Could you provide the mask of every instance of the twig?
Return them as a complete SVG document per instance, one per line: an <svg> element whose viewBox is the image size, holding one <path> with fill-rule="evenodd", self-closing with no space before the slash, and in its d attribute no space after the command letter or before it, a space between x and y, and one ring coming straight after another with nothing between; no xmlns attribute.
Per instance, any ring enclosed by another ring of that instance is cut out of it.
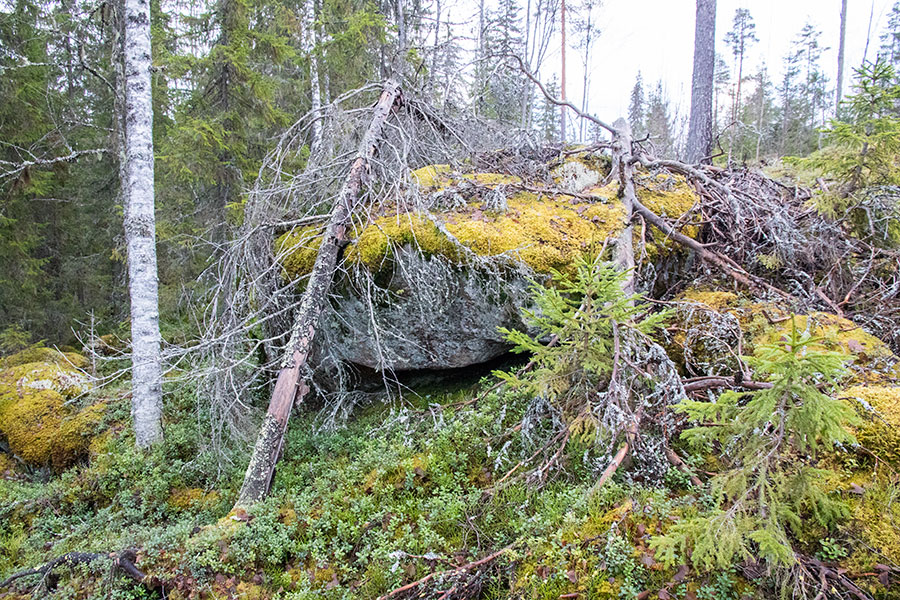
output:
<svg viewBox="0 0 900 600"><path fill-rule="evenodd" d="M378 600L387 600L405 592L420 586L439 576L444 577L459 574L477 568L494 560L508 550L514 547L518 542L518 540L483 558L451 570L429 574L418 580L400 587L386 594L379 597Z"/></svg>

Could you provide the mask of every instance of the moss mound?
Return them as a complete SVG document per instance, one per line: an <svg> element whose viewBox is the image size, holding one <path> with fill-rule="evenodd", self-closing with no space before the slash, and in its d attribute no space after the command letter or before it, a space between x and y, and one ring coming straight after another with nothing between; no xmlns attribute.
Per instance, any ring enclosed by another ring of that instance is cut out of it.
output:
<svg viewBox="0 0 900 600"><path fill-rule="evenodd" d="M551 269L564 269L586 250L617 236L624 226L624 209L619 201L617 184L597 185L604 175L605 163L571 159L580 171L576 181L589 185L584 191L568 193L537 183L524 186L520 177L496 173L454 174L448 165L430 165L411 172L411 179L422 190L443 190L467 181L489 190L508 185L507 210L499 212L490 211L477 191L465 199L464 205L442 211L433 219L426 214L387 209L356 234L356 241L346 249L346 258L375 272L389 269L395 248L414 244L427 256L439 255L457 263L469 253L485 257L498 257L525 264L537 273L549 273ZM639 199L655 213L679 219L691 210L696 200L695 192L682 177L668 174L648 174L642 178L638 191ZM284 234L276 240L275 249L287 277L298 278L310 273L321 241L322 227L305 227ZM635 233L635 244L645 243L646 256L652 258L675 249L676 244L657 232L648 230L642 235L639 229ZM685 234L696 238L698 226L687 223L682 229ZM541 193L534 189L548 189Z"/></svg>
<svg viewBox="0 0 900 600"><path fill-rule="evenodd" d="M854 383L883 383L893 381L897 376L898 359L885 342L867 332L851 320L831 313L817 311L806 314L794 314L788 308L772 302L756 302L739 296L733 292L709 289L689 288L675 298L678 305L671 327L673 341L684 353L702 357L707 361L714 359L706 346L711 346L718 351L723 350L716 344L710 344L712 337L734 337L728 342L736 354L738 333L741 338L743 354L750 354L755 346L777 342L789 338L792 325L820 340L815 347L845 354L852 369ZM729 332L714 330L715 326L724 322L732 326Z"/></svg>
<svg viewBox="0 0 900 600"><path fill-rule="evenodd" d="M71 401L90 390L90 380L80 369L88 364L83 356L73 353L64 353L48 348L31 348L4 359L0 374L0 432L7 439L11 451L32 466L51 466L60 470L87 453L91 434L101 422L105 411L105 404L101 402L78 409Z"/></svg>

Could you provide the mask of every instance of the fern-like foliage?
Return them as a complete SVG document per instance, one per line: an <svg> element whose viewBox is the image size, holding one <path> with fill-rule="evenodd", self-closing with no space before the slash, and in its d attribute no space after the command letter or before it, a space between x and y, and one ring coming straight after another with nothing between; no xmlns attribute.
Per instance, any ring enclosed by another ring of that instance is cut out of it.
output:
<svg viewBox="0 0 900 600"><path fill-rule="evenodd" d="M713 478L710 484L719 509L680 521L651 543L660 560L670 563L689 555L695 565L705 569L726 568L736 560L756 556L774 565L788 565L794 561L789 533L800 529L803 519L813 518L823 526L831 526L847 516L847 507L822 487L829 472L814 466L818 453L839 443L855 442L846 426L859 420L852 406L828 394L845 372L843 355L818 349L818 340L792 326L790 338L775 344L762 346L746 361L754 367L758 377L767 376L773 387L749 393L726 391L714 402L684 401L674 409L685 414L698 425L681 433L693 448L719 453L730 467Z"/></svg>

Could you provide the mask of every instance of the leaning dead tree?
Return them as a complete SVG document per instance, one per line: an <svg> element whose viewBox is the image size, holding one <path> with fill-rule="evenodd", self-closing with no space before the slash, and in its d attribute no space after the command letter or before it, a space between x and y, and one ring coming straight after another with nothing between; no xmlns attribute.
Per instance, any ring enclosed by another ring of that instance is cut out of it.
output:
<svg viewBox="0 0 900 600"><path fill-rule="evenodd" d="M349 243L348 228L366 185L370 164L380 144L385 123L393 108L402 101L400 86L397 81L389 80L385 85L374 111L372 120L360 144L359 150L330 215L323 239L291 330L291 338L285 350L284 364L278 375L272 397L251 457L237 502L237 506L245 506L260 500L267 494L278 458L281 451L290 413L296 398L302 399L309 390L309 386L300 381L300 372L309 357L320 317L334 278L340 252Z"/></svg>

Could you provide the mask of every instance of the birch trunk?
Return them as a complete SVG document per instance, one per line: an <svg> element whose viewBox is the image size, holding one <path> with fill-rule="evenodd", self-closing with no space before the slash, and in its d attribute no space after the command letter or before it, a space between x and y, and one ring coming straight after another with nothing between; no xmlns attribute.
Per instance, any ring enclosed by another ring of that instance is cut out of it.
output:
<svg viewBox="0 0 900 600"><path fill-rule="evenodd" d="M124 56L125 96L125 162L123 186L125 209L124 229L126 238L131 311L132 361L132 411L137 447L147 447L162 439L161 413L162 409L160 335L158 316L158 291L154 203L154 164L152 130L150 0L125 0L125 41Z"/></svg>
<svg viewBox="0 0 900 600"><path fill-rule="evenodd" d="M286 348L284 362L278 378L247 469L236 507L248 506L264 498L268 492L276 464L281 451L289 417L296 398L301 401L310 388L300 380L300 372L310 353L321 313L334 277L340 253L349 241L347 231L351 217L364 188L370 162L380 143L385 122L392 108L400 98L400 87L396 81L390 80L385 85L370 124L331 213L316 260L293 325L291 338Z"/></svg>
<svg viewBox="0 0 900 600"><path fill-rule="evenodd" d="M715 66L715 28L716 0L696 0L696 15L693 71L691 101L691 108L686 155L687 163L710 162L712 142L714 78Z"/></svg>
<svg viewBox="0 0 900 600"><path fill-rule="evenodd" d="M310 62L311 102L312 119L311 128L311 148L315 148L321 139L322 122L321 117L321 94L317 53L316 14L314 0L307 0L303 37L304 50L308 53Z"/></svg>

